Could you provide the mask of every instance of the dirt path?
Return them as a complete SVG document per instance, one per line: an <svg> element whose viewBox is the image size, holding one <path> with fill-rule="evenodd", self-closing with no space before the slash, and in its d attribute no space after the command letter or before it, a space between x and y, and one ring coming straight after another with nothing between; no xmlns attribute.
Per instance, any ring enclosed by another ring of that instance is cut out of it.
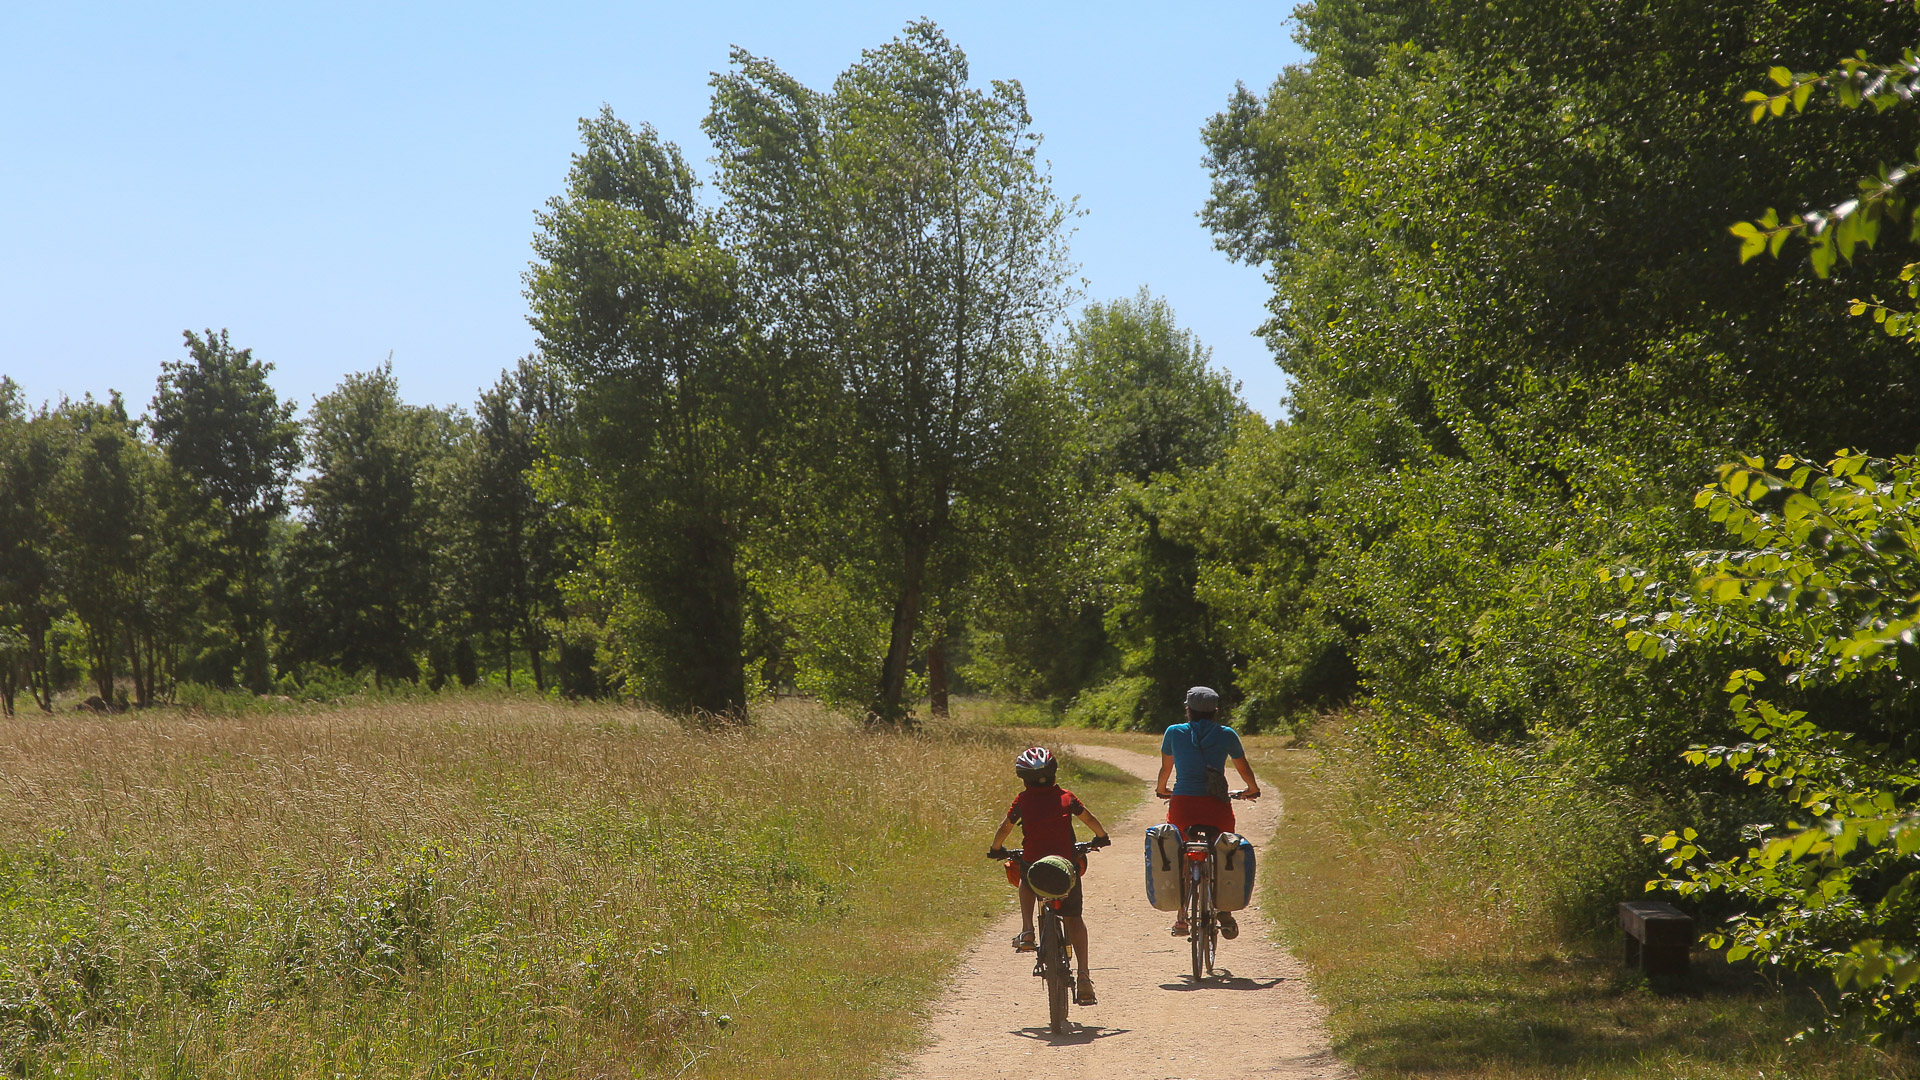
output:
<svg viewBox="0 0 1920 1080"><path fill-rule="evenodd" d="M1246 1077L1333 1080L1349 1075L1329 1049L1323 1011L1308 989L1300 963L1268 940L1268 926L1258 905L1239 913L1240 938L1221 944L1219 966L1227 972L1196 989L1188 977L1188 944L1167 934L1172 914L1155 910L1145 900L1140 837L1145 827L1164 818L1163 804L1152 799L1124 822L1107 822L1116 845L1095 855L1083 886L1091 939L1091 972L1101 1004L1072 1010L1073 1030L1056 1037L1047 1030L1044 985L1031 975L1031 958L1014 954L1008 944L1020 927L1017 908L989 929L963 960L955 983L938 1004L932 1027L934 1042L901 1073L910 1080L978 1080L982 1078L1129 1080L1223 1080ZM1239 830L1264 851L1283 809L1271 795L1253 804L1235 804ZM1074 745L1070 752L1117 766L1151 783L1159 759L1118 748Z"/></svg>

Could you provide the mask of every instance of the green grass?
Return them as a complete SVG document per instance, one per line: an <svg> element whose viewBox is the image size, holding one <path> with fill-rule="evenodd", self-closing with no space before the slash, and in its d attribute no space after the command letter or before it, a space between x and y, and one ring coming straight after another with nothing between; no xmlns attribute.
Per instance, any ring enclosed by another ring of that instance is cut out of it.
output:
<svg viewBox="0 0 1920 1080"><path fill-rule="evenodd" d="M809 707L780 705L745 728L698 732L637 709L459 694L286 714L21 717L0 726L0 1071L35 1077L635 1076L796 1077L886 1075L916 1043L920 1021L963 947L1013 901L1003 877L981 854L1015 789L1009 761L1024 742L1000 731L946 728L913 734L871 732ZM1066 779L1102 806L1138 796L1138 783L1102 766L1073 769Z"/></svg>
<svg viewBox="0 0 1920 1080"><path fill-rule="evenodd" d="M1910 1051L1887 1053L1817 1036L1795 1041L1796 1034L1819 1024L1823 1014L1813 987L1769 980L1696 951L1694 979L1682 986L1655 985L1626 971L1613 941L1556 941L1537 932L1525 933L1453 893L1423 886L1415 852L1363 819L1312 769L1313 753L1267 748L1253 752L1263 781L1287 801L1281 830L1262 859L1264 900L1284 941L1312 971L1315 988L1328 1008L1337 1052L1365 1077L1612 1078L1860 1078L1920 1076Z"/></svg>

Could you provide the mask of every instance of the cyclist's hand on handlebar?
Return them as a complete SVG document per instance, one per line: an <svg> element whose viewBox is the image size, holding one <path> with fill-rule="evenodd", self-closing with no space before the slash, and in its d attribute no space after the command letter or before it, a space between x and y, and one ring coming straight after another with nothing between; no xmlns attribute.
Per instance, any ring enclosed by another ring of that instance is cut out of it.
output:
<svg viewBox="0 0 1920 1080"><path fill-rule="evenodd" d="M1110 846L1112 842L1111 837L1106 835L1102 835L1094 838L1088 842L1090 849L1098 849Z"/></svg>
<svg viewBox="0 0 1920 1080"><path fill-rule="evenodd" d="M1170 800L1172 796L1172 791L1164 789L1157 789L1155 793L1156 797L1163 800Z"/></svg>
<svg viewBox="0 0 1920 1080"><path fill-rule="evenodd" d="M994 860L1005 860L1011 857L1009 851L1003 847L995 847L988 850L987 857Z"/></svg>
<svg viewBox="0 0 1920 1080"><path fill-rule="evenodd" d="M1229 793L1231 798L1241 800L1256 800L1260 797L1261 791L1256 787L1252 787Z"/></svg>

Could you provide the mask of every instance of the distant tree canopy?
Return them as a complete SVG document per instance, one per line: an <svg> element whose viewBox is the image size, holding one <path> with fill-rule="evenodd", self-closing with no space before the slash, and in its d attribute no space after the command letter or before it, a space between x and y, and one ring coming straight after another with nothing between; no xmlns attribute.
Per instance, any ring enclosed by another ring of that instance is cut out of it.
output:
<svg viewBox="0 0 1920 1080"><path fill-rule="evenodd" d="M1068 204L1054 197L1019 83L973 84L965 55L930 22L916 21L817 91L745 52L715 79L706 129L718 149L712 201L678 147L608 111L587 118L562 191L540 212L524 289L539 348L480 394L471 411L406 404L390 366L349 376L298 420L267 383L272 369L220 331L186 332L186 358L164 364L148 418L131 418L117 397L30 412L11 384L0 384L1 686L9 703L23 686L43 707L84 675L102 702L150 703L187 684L320 693L337 686L530 680L536 692L627 693L672 711L729 719L766 693L805 692L889 724L945 708L954 689L1033 695L1062 710L1096 691L1125 709L1082 712L1129 725L1168 722L1188 681L1234 678L1196 584L1192 541L1159 535L1161 510L1179 480L1225 455L1246 408L1165 303L1148 295L1089 307L1063 341L1050 340L1069 305Z"/></svg>

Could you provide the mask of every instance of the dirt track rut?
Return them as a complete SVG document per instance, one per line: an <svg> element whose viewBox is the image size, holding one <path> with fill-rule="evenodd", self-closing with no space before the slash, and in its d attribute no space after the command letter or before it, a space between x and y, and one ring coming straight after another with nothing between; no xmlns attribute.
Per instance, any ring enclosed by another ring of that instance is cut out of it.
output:
<svg viewBox="0 0 1920 1080"><path fill-rule="evenodd" d="M1239 939L1220 944L1221 975L1196 988L1188 977L1188 943L1167 933L1172 914L1154 910L1144 898L1140 838L1145 827L1164 818L1163 803L1152 800L1123 822L1107 822L1116 844L1095 855L1084 883L1092 975L1101 1004L1072 1010L1073 1027L1058 1037L1047 1030L1044 985L1031 975L1031 958L1014 954L1008 944L1020 925L1016 909L990 927L964 958L954 983L936 1006L930 1046L901 1071L902 1080L979 1080L986 1078L1121 1080L1236 1080L1243 1077L1336 1080L1349 1075L1329 1048L1322 1009L1309 990L1300 963L1271 941L1259 904L1239 914ZM1272 795L1252 804L1235 804L1239 828L1264 854L1283 809ZM1151 783L1159 759L1119 748L1074 745L1071 753L1113 764Z"/></svg>

